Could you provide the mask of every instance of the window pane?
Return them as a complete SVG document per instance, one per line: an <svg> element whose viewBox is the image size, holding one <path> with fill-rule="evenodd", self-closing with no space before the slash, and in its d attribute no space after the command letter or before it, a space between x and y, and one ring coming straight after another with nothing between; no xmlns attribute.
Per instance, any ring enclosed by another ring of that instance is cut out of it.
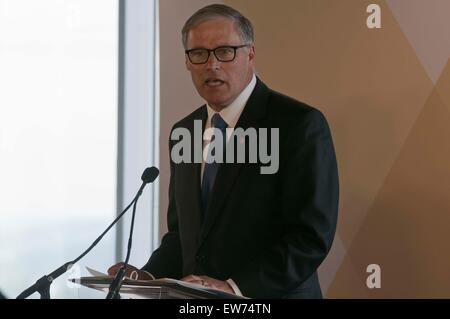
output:
<svg viewBox="0 0 450 319"><path fill-rule="evenodd" d="M115 215L117 120L117 86L118 2L111 0L0 0L0 266L0 289L9 297L14 297L40 277L79 255L103 230ZM114 262L115 235L113 230L79 265L89 265L103 270ZM68 289L65 275L52 285L52 298L78 297L76 289Z"/></svg>

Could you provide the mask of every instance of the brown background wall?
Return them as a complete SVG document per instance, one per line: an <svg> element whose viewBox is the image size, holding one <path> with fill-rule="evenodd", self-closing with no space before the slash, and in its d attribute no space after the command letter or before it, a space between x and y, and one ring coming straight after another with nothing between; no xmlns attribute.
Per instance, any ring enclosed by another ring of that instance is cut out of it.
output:
<svg viewBox="0 0 450 319"><path fill-rule="evenodd" d="M326 115L332 130L338 158L341 189L338 232L331 253L320 269L322 287L329 298L450 297L450 255L448 251L450 220L450 97L450 19L446 16L450 9L450 2L445 0L394 0L388 1L336 0L224 0L253 20L256 32L257 72L270 87L319 108ZM161 214L164 225L167 202L167 142L170 125L201 103L184 68L179 32L184 21L189 15L208 1L187 1L161 0L161 167ZM382 29L368 29L366 25L366 8L371 3L380 4L382 12ZM366 266L373 263L381 265L381 289L367 289L366 284Z"/></svg>
<svg viewBox="0 0 450 319"><path fill-rule="evenodd" d="M168 187L170 171L169 164L168 142L171 127L178 121L190 113L205 102L198 95L191 81L190 75L186 69L184 59L184 50L181 40L181 30L186 20L197 10L204 6L214 3L220 3L220 1L204 0L159 0L160 27L160 173L160 229L161 235L167 231L166 218L166 214L168 203Z"/></svg>

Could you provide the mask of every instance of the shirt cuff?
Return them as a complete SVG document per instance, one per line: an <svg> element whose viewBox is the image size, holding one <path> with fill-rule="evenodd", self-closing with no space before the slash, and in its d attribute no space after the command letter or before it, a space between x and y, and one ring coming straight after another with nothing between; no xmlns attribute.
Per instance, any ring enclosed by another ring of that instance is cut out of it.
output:
<svg viewBox="0 0 450 319"><path fill-rule="evenodd" d="M243 294L242 293L234 281L231 278L227 280L226 281L231 287L234 292L237 296L241 296L242 298Z"/></svg>

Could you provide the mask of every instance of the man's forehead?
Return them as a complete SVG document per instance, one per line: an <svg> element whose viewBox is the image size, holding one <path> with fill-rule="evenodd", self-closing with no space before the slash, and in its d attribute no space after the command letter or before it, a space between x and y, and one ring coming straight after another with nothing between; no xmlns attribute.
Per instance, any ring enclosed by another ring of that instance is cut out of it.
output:
<svg viewBox="0 0 450 319"><path fill-rule="evenodd" d="M239 42L240 38L239 34L236 29L234 22L230 19L225 18L221 17L217 17L202 22L197 25L190 30L187 37L187 42L189 46L208 45L221 45L230 44L230 42Z"/></svg>

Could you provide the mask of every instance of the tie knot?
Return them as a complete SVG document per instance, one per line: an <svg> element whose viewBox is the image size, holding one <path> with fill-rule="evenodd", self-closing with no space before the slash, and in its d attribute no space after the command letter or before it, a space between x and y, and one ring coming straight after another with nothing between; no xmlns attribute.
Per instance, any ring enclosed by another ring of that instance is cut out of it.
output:
<svg viewBox="0 0 450 319"><path fill-rule="evenodd" d="M211 120L212 124L212 126L221 130L222 131L224 131L228 126L228 125L223 119L220 115L221 114L217 113L213 115Z"/></svg>

